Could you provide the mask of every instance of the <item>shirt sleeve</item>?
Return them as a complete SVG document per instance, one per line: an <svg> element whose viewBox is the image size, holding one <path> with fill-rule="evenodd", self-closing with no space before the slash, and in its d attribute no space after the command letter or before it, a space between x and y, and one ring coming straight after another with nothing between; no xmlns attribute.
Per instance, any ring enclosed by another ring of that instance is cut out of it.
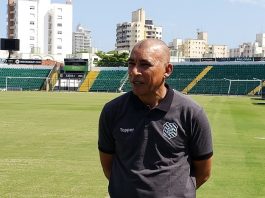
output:
<svg viewBox="0 0 265 198"><path fill-rule="evenodd" d="M210 158L213 154L213 148L211 130L209 122L207 117L203 109L200 109L194 116L192 119L192 129L190 147L191 158L194 160L205 160Z"/></svg>
<svg viewBox="0 0 265 198"><path fill-rule="evenodd" d="M98 149L102 152L110 154L114 154L115 150L115 144L114 139L112 134L111 120L110 121L111 117L109 111L107 111L106 105L105 105L100 115L99 121L98 132Z"/></svg>

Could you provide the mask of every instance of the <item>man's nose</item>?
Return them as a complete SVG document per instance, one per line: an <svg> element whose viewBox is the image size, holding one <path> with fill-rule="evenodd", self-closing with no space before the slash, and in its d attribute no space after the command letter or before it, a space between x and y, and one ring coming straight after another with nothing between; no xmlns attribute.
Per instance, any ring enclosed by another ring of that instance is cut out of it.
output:
<svg viewBox="0 0 265 198"><path fill-rule="evenodd" d="M142 73L141 72L140 68L138 64L135 64L130 70L130 74L134 75L138 75Z"/></svg>

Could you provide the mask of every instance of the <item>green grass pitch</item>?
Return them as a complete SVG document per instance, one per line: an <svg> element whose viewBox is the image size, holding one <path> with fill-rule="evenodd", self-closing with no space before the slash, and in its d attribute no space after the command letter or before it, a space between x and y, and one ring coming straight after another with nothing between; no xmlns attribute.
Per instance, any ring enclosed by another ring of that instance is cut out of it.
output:
<svg viewBox="0 0 265 198"><path fill-rule="evenodd" d="M56 197L103 198L107 196L107 182L102 173L97 150L97 139L98 117L104 103L117 96L119 94L101 93L67 93L33 92L0 92L0 198ZM248 97L206 96L192 96L197 102L203 106L208 115L213 130L214 150L214 159L212 176L208 182L197 191L198 198L234 198L265 197L265 101L255 100Z"/></svg>

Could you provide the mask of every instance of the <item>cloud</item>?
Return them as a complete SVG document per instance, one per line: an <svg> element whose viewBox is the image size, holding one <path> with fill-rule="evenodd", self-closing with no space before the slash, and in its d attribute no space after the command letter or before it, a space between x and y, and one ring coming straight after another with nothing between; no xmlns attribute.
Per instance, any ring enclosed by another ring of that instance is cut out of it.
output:
<svg viewBox="0 0 265 198"><path fill-rule="evenodd" d="M265 8L265 0L228 0L229 2L234 3L239 3L250 4L260 6L264 6Z"/></svg>

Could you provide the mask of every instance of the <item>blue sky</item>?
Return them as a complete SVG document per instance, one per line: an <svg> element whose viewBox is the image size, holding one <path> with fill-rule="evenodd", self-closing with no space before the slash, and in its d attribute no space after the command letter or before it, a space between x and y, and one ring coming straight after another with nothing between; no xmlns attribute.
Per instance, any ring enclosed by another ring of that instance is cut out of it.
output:
<svg viewBox="0 0 265 198"><path fill-rule="evenodd" d="M265 0L155 0L116 0L112 1L104 0L73 0L73 29L75 30L77 24L80 23L92 32L92 45L100 50L107 51L114 49L115 45L116 24L131 21L131 12L143 7L146 13L146 17L153 20L154 24L163 27L163 40L167 43L171 41L175 38L195 38L197 29L208 32L209 44L224 44L232 48L236 47L243 42L254 42L257 33L265 32ZM0 0L0 33L1 37L6 37L6 6L7 0ZM54 0L51 2L66 2L63 0Z"/></svg>

